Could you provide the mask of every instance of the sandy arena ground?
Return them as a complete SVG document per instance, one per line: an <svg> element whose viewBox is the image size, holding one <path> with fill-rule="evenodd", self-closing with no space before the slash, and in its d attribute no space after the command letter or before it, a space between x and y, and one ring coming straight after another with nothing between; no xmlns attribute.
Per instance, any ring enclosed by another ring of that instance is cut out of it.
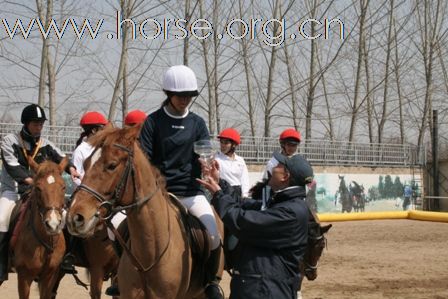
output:
<svg viewBox="0 0 448 299"><path fill-rule="evenodd" d="M438 223L408 220L388 220L384 221L365 221L333 223L333 227L328 234L328 248L321 259L318 279L312 282L304 280L303 291L303 299L343 299L347 298L379 299L383 298L398 299L443 299L448 298L448 223ZM66 277L62 282L58 297L62 299L86 299L90 298L86 290L76 285L71 277ZM18 299L16 275L12 274L9 281L0 287L0 299ZM225 276L222 285L228 297L229 294L228 284L229 277ZM37 288L33 287L31 299L38 299ZM106 288L110 283L105 283Z"/></svg>

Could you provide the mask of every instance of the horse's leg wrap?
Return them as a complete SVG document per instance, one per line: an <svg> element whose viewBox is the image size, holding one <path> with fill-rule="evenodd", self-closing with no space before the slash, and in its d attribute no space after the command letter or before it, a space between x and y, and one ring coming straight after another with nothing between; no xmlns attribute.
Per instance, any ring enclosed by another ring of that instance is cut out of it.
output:
<svg viewBox="0 0 448 299"><path fill-rule="evenodd" d="M8 279L8 246L9 240L8 233L6 232L0 232L0 286L3 281L4 281Z"/></svg>
<svg viewBox="0 0 448 299"><path fill-rule="evenodd" d="M206 298L209 299L224 299L222 292L219 286L220 279L222 278L217 276L219 268L221 252L221 245L218 248L211 251L210 256L206 264L206 275L207 285L205 290Z"/></svg>

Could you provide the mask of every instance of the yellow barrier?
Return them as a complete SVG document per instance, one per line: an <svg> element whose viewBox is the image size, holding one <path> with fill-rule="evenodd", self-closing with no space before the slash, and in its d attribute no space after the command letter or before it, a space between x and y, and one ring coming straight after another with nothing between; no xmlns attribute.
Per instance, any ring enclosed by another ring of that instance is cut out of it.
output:
<svg viewBox="0 0 448 299"><path fill-rule="evenodd" d="M379 212L345 213L332 213L318 214L319 220L322 222L354 221L359 220L373 220L396 219L408 219L428 221L443 222L448 222L448 213L444 212L438 212L416 211L385 211L383 212Z"/></svg>
<svg viewBox="0 0 448 299"><path fill-rule="evenodd" d="M446 212L438 212L418 211L409 211L409 215L408 217L409 219L418 220L430 221L441 222L448 222L448 213Z"/></svg>

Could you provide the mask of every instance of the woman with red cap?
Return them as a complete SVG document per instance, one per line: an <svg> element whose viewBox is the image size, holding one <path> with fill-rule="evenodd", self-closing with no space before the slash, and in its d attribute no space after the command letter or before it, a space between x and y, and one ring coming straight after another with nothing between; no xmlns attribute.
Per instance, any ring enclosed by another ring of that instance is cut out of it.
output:
<svg viewBox="0 0 448 299"><path fill-rule="evenodd" d="M85 171L83 165L84 161L90 156L94 148L88 143L88 139L105 126L108 122L104 115L98 112L94 111L90 111L83 115L80 121L80 126L82 127L83 131L80 136L80 137L76 143L77 146L74 152L72 157L72 161L81 177L73 179L73 181L76 185L80 184Z"/></svg>
<svg viewBox="0 0 448 299"><path fill-rule="evenodd" d="M134 126L136 125L144 122L147 116L145 112L142 111L137 109L138 110L135 110L129 111L125 117L124 121L124 125L127 126Z"/></svg>
<svg viewBox="0 0 448 299"><path fill-rule="evenodd" d="M279 137L279 141L281 148L281 154L286 155L284 156L290 157L297 153L298 146L301 141L301 137L300 132L292 128L288 128L281 133ZM268 179L270 174L272 173L272 169L278 165L278 161L273 156L268 162L266 166L265 172L262 179Z"/></svg>
<svg viewBox="0 0 448 299"><path fill-rule="evenodd" d="M235 153L236 148L241 142L240 134L234 128L226 128L219 134L218 138L220 142L220 150L216 155L214 159L218 161L220 169L220 178L228 182L234 189L239 197L247 197L249 192L249 176L246 164L243 158Z"/></svg>

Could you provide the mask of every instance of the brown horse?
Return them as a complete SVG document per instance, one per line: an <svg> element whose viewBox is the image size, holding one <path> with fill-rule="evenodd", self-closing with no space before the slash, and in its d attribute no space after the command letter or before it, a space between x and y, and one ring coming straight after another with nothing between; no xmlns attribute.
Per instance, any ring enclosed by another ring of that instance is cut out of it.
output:
<svg viewBox="0 0 448 299"><path fill-rule="evenodd" d="M90 275L90 287L89 294L92 299L101 299L103 282L108 279L115 279L119 261L119 259L113 248L112 242L108 237L105 224L99 224L91 237L84 239L78 241L79 246L76 247L74 253L76 258L75 265L77 266L86 268ZM54 289L54 299L56 295L59 284L65 274L61 271Z"/></svg>
<svg viewBox="0 0 448 299"><path fill-rule="evenodd" d="M140 126L122 129L106 129L96 134L90 142L97 148L91 157L91 167L86 172L80 188L75 194L67 216L67 223L70 233L83 237L91 235L100 219L106 216L109 211L127 209L127 221L130 234L128 244L130 251L122 255L118 271L118 280L121 296L125 298L162 298L167 299L204 298L204 271L193 271L192 251L189 244L189 239L182 221L179 208L169 200L164 180L159 171L153 167L139 146L137 140ZM221 234L223 230L222 224L217 218ZM219 275L223 272L221 266Z"/></svg>
<svg viewBox="0 0 448 299"><path fill-rule="evenodd" d="M325 235L332 226L332 224L327 225L323 226L320 224L316 214L311 213L310 220L308 226L308 241L307 245L303 259L299 265L299 268L301 273L299 287L298 291L298 295L300 294L302 282L305 276L310 281L316 280L317 276L318 262L321 256L326 245L326 240ZM301 299L301 295L297 297Z"/></svg>
<svg viewBox="0 0 448 299"><path fill-rule="evenodd" d="M302 280L304 276L309 280L315 280L317 277L318 262L321 256L326 245L326 239L325 235L329 230L333 226L330 224L323 226L318 222L310 222L308 229L308 242L302 262L300 264L301 276Z"/></svg>
<svg viewBox="0 0 448 299"><path fill-rule="evenodd" d="M61 261L65 251L65 242L62 230L64 224L62 212L64 205L65 183L61 175L67 164L67 159L62 160L59 165L53 162L48 161L38 164L29 158L29 164L35 175L33 179L34 183L29 198L27 199L29 206L23 217L23 226L13 248L11 255L11 263L14 267L17 273L19 298L24 299L29 298L31 282L37 279L39 290L40 299L51 299L53 287L56 282Z"/></svg>

